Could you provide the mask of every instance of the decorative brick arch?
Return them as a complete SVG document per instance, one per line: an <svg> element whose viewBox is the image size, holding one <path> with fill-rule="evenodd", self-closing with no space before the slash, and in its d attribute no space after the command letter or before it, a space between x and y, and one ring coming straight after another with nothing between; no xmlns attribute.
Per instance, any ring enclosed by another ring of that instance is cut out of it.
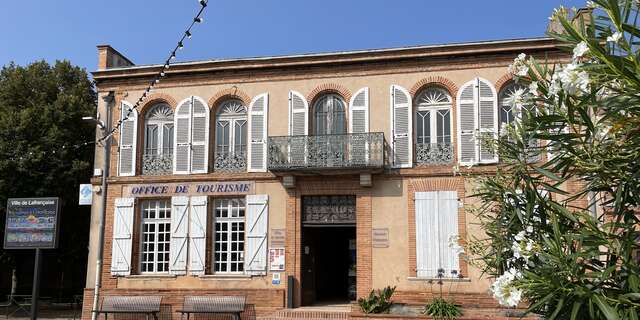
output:
<svg viewBox="0 0 640 320"><path fill-rule="evenodd" d="M495 84L495 88L498 95L499 95L501 91L504 87L506 85L511 81L513 80L513 74L509 73L507 73L497 80Z"/></svg>
<svg viewBox="0 0 640 320"><path fill-rule="evenodd" d="M307 96L308 105L312 105L313 101L318 98L321 94L330 92L335 93L341 95L344 99L347 104L351 97L351 93L348 89L341 85L333 83L326 83L318 86L310 92Z"/></svg>
<svg viewBox="0 0 640 320"><path fill-rule="evenodd" d="M151 107L159 103L165 103L169 105L174 111L177 106L177 101L171 96L167 94L163 93L154 93L146 97L148 98L144 100L146 101L139 109L139 115L143 117L146 111Z"/></svg>
<svg viewBox="0 0 640 320"><path fill-rule="evenodd" d="M444 77L440 76L433 76L431 77L425 78L419 81L411 88L410 93L414 99L418 92L424 88L430 85L435 85L443 87L448 90L452 100L454 100L458 90L457 86L450 80Z"/></svg>
<svg viewBox="0 0 640 320"><path fill-rule="evenodd" d="M223 100L228 99L238 99L242 101L248 107L251 101L251 97L244 92L235 86L230 88L225 89L218 92L208 100L208 104L212 110Z"/></svg>

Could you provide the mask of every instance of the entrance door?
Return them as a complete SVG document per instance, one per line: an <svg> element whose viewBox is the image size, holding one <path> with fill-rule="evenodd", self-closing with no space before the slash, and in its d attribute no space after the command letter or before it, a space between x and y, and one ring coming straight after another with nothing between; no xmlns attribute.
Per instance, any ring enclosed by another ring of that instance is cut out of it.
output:
<svg viewBox="0 0 640 320"><path fill-rule="evenodd" d="M303 197L302 251L301 264L302 273L301 277L302 305L311 305L321 303L346 303L355 299L356 277L356 239L355 216L355 196L321 196L319 197Z"/></svg>

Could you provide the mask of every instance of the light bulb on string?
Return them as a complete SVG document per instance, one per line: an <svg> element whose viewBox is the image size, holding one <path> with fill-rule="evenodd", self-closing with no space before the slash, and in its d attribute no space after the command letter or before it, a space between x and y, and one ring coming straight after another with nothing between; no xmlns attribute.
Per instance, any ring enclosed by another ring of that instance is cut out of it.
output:
<svg viewBox="0 0 640 320"><path fill-rule="evenodd" d="M191 39L192 35L190 31L188 29L186 32L185 30L185 34L188 39Z"/></svg>
<svg viewBox="0 0 640 320"><path fill-rule="evenodd" d="M206 7L207 5L207 0L199 0L199 2L202 7Z"/></svg>
<svg viewBox="0 0 640 320"><path fill-rule="evenodd" d="M181 40L179 43L178 41L178 48L179 50L183 49L184 46Z"/></svg>
<svg viewBox="0 0 640 320"><path fill-rule="evenodd" d="M196 23L200 23L203 22L203 18L199 17L195 17L197 18L194 18L194 22Z"/></svg>

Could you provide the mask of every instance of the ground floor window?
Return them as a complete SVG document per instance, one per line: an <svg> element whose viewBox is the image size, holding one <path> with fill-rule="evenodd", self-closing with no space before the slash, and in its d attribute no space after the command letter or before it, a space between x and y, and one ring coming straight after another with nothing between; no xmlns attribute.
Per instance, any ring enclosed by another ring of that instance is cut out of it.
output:
<svg viewBox="0 0 640 320"><path fill-rule="evenodd" d="M459 261L460 247L458 243L458 202L457 191L434 191L432 192L415 192L416 250L416 258L417 276L426 278L447 277L459 277Z"/></svg>
<svg viewBox="0 0 640 320"><path fill-rule="evenodd" d="M164 200L147 200L142 202L141 207L141 233L140 268L142 273L161 273L169 271L170 233L171 211L171 204L169 199Z"/></svg>
<svg viewBox="0 0 640 320"><path fill-rule="evenodd" d="M244 270L244 250L245 228L245 198L231 198L229 199L216 199L214 206L214 229L215 235L213 240L214 244L213 256L214 273L242 273Z"/></svg>

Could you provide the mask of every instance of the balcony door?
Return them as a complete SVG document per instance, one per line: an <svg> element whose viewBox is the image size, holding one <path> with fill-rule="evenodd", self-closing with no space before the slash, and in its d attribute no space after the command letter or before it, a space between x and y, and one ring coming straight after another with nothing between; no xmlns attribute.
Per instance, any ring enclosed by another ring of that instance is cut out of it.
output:
<svg viewBox="0 0 640 320"><path fill-rule="evenodd" d="M339 96L335 94L326 94L318 99L313 106L313 123L312 125L314 137L310 137L309 152L309 160L315 162L323 167L333 167L340 168L344 162L347 149L347 140L345 134L347 133L346 110L344 100Z"/></svg>

